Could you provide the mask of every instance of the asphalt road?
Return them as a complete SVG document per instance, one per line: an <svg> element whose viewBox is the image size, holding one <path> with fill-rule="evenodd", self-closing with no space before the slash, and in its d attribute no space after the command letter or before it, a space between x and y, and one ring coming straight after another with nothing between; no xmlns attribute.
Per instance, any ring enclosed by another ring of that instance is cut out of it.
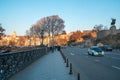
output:
<svg viewBox="0 0 120 80"><path fill-rule="evenodd" d="M93 56L88 55L87 50L87 48L70 47L69 47L67 47L63 49L62 50L65 55L67 59L68 57L69 63L72 63L73 67L74 73L78 73L79 71L81 79L82 80L120 80L120 51L105 52L105 55L101 57Z"/></svg>

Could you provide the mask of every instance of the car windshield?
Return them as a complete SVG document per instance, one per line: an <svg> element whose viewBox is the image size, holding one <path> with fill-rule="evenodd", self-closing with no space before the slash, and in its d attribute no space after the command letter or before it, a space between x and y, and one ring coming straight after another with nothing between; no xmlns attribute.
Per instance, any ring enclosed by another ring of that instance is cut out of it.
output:
<svg viewBox="0 0 120 80"><path fill-rule="evenodd" d="M97 51L102 51L100 48L96 47L91 49Z"/></svg>
<svg viewBox="0 0 120 80"><path fill-rule="evenodd" d="M111 48L111 46L105 46L105 48Z"/></svg>

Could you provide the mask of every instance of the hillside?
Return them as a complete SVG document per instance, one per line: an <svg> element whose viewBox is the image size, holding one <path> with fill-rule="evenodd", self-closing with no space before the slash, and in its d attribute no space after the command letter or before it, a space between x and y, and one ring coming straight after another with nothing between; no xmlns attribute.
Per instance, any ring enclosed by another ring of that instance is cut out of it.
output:
<svg viewBox="0 0 120 80"><path fill-rule="evenodd" d="M108 36L101 39L97 39L95 42L97 45L97 43L101 43L105 45L111 45L111 46L116 48L120 48L120 33L119 33L115 35L108 35Z"/></svg>

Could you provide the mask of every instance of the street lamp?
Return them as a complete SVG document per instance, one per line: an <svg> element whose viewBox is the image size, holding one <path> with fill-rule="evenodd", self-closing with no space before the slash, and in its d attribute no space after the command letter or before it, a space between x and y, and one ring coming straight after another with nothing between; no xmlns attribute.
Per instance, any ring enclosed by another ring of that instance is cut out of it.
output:
<svg viewBox="0 0 120 80"><path fill-rule="evenodd" d="M40 32L42 40L41 46L43 46L43 42L44 30L41 30L41 34Z"/></svg>

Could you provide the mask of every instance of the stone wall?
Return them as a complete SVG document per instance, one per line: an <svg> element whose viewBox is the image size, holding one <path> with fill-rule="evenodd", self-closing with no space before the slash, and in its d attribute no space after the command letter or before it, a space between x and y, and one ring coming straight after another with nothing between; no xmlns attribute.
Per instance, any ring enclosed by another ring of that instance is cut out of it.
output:
<svg viewBox="0 0 120 80"><path fill-rule="evenodd" d="M110 34L110 30L102 30L98 32L97 35L97 39L100 39L105 37L109 35Z"/></svg>
<svg viewBox="0 0 120 80"><path fill-rule="evenodd" d="M100 39L105 37L109 35L116 35L114 34L120 33L120 29L115 29L117 30L111 29L113 30L102 30L97 33L97 39Z"/></svg>
<svg viewBox="0 0 120 80"><path fill-rule="evenodd" d="M47 48L36 48L38 49L27 50L29 51L25 50L27 51L23 51L11 53L0 54L0 80L8 80L8 78L9 78L26 67L33 62L47 53L48 49L47 51Z"/></svg>
<svg viewBox="0 0 120 80"><path fill-rule="evenodd" d="M120 33L120 29L119 29L115 32Z"/></svg>

